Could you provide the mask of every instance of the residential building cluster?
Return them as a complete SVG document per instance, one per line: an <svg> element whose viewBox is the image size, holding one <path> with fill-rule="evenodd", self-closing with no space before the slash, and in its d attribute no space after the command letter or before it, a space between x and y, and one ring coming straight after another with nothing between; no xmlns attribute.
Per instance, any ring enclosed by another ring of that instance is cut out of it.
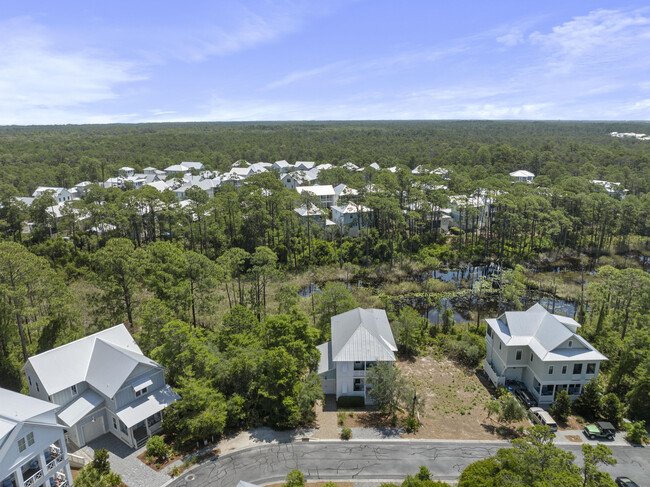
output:
<svg viewBox="0 0 650 487"><path fill-rule="evenodd" d="M638 140L642 140L645 141L650 140L650 135L647 135L643 133L635 133L631 132L623 133L616 132L612 132L609 134L613 137L620 138L634 138Z"/></svg>
<svg viewBox="0 0 650 487"><path fill-rule="evenodd" d="M105 188L138 189L150 186L160 192L171 191L176 197L181 208L189 205L188 190L193 189L203 191L211 199L218 188L226 183L240 188L250 176L268 172L275 174L287 189L296 191L298 195L295 211L304 222L308 219L320 226L337 226L349 236L357 236L361 230L369 225L372 210L359 202L360 191L342 184L336 186L319 184L319 173L339 167L352 172L377 171L398 172L397 166L382 169L376 162L362 168L349 161L337 167L327 163L318 165L312 161L301 161L291 164L284 160L271 163L263 162L251 163L241 160L234 162L228 172L210 171L200 162L184 162L161 169L148 167L139 172L131 167L120 167L117 175L97 184ZM498 193L479 190L470 195L449 195L446 184L434 184L417 181L413 185L425 193L442 192L448 197L449 207L442 207L424 199L409 204L404 212L425 210L423 222L433 230L448 231L452 224L467 226L471 218L470 225L484 226L493 213L493 199ZM39 186L30 197L16 197L29 207L40 195L49 194L57 203L47 210L56 220L66 214L65 207L72 201L83 198L93 182L83 181L71 188ZM416 176L430 174L435 175L443 182L449 180L449 170L441 167L431 170L419 165L410 172ZM510 174L514 182L532 182L535 175L523 169ZM112 230L112 224L101 223L89 230L101 233ZM89 217L78 209L71 209L76 219L80 221ZM374 184L367 184L361 191L370 194L378 192ZM25 231L30 231L32 225L26 222ZM143 215L149 209L142 208Z"/></svg>

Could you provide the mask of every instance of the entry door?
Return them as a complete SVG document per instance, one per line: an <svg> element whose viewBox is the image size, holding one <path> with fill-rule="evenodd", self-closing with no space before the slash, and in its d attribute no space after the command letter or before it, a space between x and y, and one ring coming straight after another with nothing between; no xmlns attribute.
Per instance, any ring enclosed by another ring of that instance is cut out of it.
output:
<svg viewBox="0 0 650 487"><path fill-rule="evenodd" d="M82 426L85 444L92 440L100 436L105 433L104 424L104 420L103 416L96 417L94 422L90 422Z"/></svg>

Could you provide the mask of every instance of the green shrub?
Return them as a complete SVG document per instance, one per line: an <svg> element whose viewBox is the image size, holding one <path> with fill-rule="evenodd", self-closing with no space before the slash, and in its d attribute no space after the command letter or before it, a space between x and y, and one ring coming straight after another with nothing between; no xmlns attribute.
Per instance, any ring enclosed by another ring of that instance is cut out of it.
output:
<svg viewBox="0 0 650 487"><path fill-rule="evenodd" d="M286 480L285 487L304 487L305 483L304 481L304 477L301 471L294 469L287 474Z"/></svg>
<svg viewBox="0 0 650 487"><path fill-rule="evenodd" d="M398 418L396 414L393 414L391 417L391 423L392 427L396 427L398 423Z"/></svg>
<svg viewBox="0 0 650 487"><path fill-rule="evenodd" d="M165 443L164 439L160 436L155 435L148 440L146 444L146 455L148 458L155 459L161 461L165 459L169 456L170 450L169 446Z"/></svg>
<svg viewBox="0 0 650 487"><path fill-rule="evenodd" d="M344 427L341 431L341 438L345 440L349 440L352 436L352 432L350 428L348 427Z"/></svg>
<svg viewBox="0 0 650 487"><path fill-rule="evenodd" d="M623 417L624 407L617 395L613 393L610 393L602 397L601 402L601 414L604 419L616 426L620 425Z"/></svg>
<svg viewBox="0 0 650 487"><path fill-rule="evenodd" d="M627 434L627 438L631 443L638 444L642 444L648 441L648 437L645 428L645 421L638 421L640 422L628 423L625 427Z"/></svg>
<svg viewBox="0 0 650 487"><path fill-rule="evenodd" d="M342 411L341 411L337 413L338 423L340 426L344 425L346 416L346 413Z"/></svg>
<svg viewBox="0 0 650 487"><path fill-rule="evenodd" d="M180 474L180 470L177 464L176 466L174 466L170 473L171 476L174 477L178 477Z"/></svg>
<svg viewBox="0 0 650 487"><path fill-rule="evenodd" d="M365 404L364 397L360 396L341 396L337 401L337 407L342 408L363 407Z"/></svg>
<svg viewBox="0 0 650 487"><path fill-rule="evenodd" d="M408 433L415 432L419 429L419 422L416 417L412 416L408 416L405 420L404 423L406 430Z"/></svg>
<svg viewBox="0 0 650 487"><path fill-rule="evenodd" d="M571 409L572 403L567 391L563 390L557 394L555 403L551 406L550 410L550 414L557 420L565 424L568 418L571 413Z"/></svg>

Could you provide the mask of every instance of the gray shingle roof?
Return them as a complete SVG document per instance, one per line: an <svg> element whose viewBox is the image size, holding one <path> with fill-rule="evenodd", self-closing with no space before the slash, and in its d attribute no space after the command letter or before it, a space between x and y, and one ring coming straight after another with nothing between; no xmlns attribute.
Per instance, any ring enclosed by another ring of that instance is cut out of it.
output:
<svg viewBox="0 0 650 487"><path fill-rule="evenodd" d="M331 317L332 353L332 361L395 361L394 353L397 349L385 310L356 308L356 309Z"/></svg>

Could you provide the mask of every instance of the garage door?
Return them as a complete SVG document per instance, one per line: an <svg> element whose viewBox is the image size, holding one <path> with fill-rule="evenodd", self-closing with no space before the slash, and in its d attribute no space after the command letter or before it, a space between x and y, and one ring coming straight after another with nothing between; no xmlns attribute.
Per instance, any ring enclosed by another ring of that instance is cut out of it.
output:
<svg viewBox="0 0 650 487"><path fill-rule="evenodd" d="M336 380L334 379L321 379L322 388L325 395L326 394L336 394Z"/></svg>
<svg viewBox="0 0 650 487"><path fill-rule="evenodd" d="M104 420L103 416L96 417L94 422L90 422L82 426L82 428L85 444L92 440L105 433L104 426Z"/></svg>

